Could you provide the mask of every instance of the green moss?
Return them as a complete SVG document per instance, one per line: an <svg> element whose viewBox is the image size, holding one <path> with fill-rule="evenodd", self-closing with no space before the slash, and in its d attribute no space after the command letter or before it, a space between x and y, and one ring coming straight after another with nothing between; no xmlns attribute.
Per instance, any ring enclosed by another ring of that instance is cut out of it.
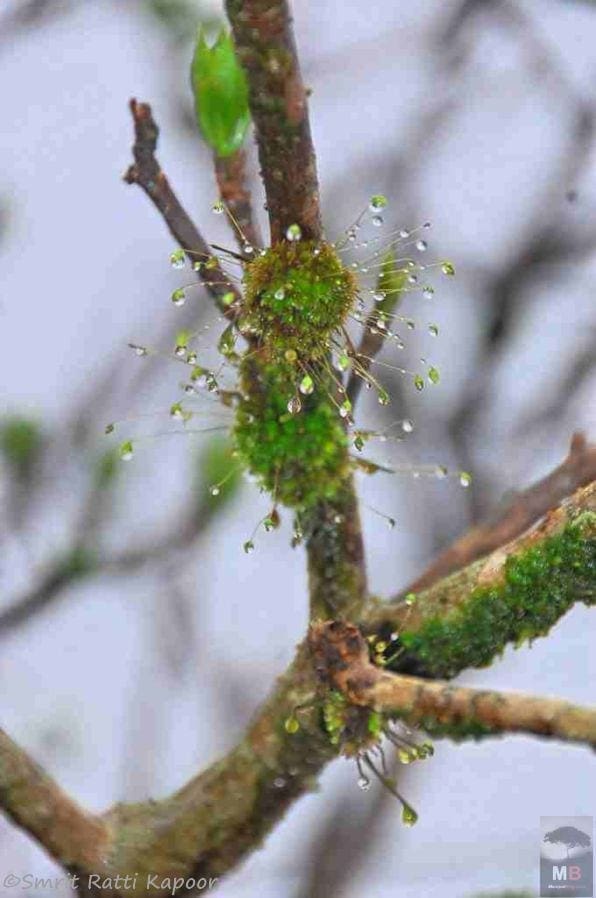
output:
<svg viewBox="0 0 596 898"><path fill-rule="evenodd" d="M441 738L446 737L456 742L468 740L479 740L483 738L494 734L494 730L486 725L471 717L448 723L441 723L430 717L417 722L417 725L435 738Z"/></svg>
<svg viewBox="0 0 596 898"><path fill-rule="evenodd" d="M329 399L317 392L302 399L303 410L293 415L288 410L288 404L296 394L298 374L295 366L289 363L264 363L248 357L241 363L241 385L243 397L237 408L234 437L237 453L249 471L256 476L264 489L273 494L276 500L288 506L302 509L310 507L320 499L328 499L337 494L348 472L347 438L337 411Z"/></svg>
<svg viewBox="0 0 596 898"><path fill-rule="evenodd" d="M33 420L16 416L4 418L0 425L0 452L8 464L14 468L16 474L23 477L27 476L40 455L43 443L43 439L39 425Z"/></svg>
<svg viewBox="0 0 596 898"><path fill-rule="evenodd" d="M382 738L384 719L379 713L368 708L351 704L343 694L336 690L331 690L326 697L322 707L322 715L323 725L331 744L338 747L343 755L350 757L356 756L378 744Z"/></svg>
<svg viewBox="0 0 596 898"><path fill-rule="evenodd" d="M244 279L245 291L245 323L262 341L272 359L285 359L288 351L304 361L320 359L329 351L331 334L340 327L354 302L356 291L356 283L353 274L343 266L335 251L329 244L297 240L293 242L282 242L273 246L247 266Z"/></svg>
<svg viewBox="0 0 596 898"><path fill-rule="evenodd" d="M402 632L401 640L415 666L420 664L428 676L449 678L465 668L487 666L502 652L508 643L518 644L546 634L567 609L578 599L588 604L594 603L596 592L596 514L584 513L566 526L561 533L543 540L519 555L510 557L506 563L503 580L496 585L474 589L465 603L450 613L433 615L414 632Z"/></svg>

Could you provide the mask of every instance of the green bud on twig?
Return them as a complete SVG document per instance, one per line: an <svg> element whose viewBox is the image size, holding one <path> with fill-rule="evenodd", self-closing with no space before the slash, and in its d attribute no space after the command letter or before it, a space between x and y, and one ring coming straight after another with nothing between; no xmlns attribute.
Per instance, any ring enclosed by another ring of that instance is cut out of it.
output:
<svg viewBox="0 0 596 898"><path fill-rule="evenodd" d="M204 31L200 28L191 67L191 82L194 98L197 121L204 138L219 157L229 156L240 149L244 141L250 121L248 102L248 88L244 73L236 57L232 37L222 29L213 46L207 44Z"/></svg>

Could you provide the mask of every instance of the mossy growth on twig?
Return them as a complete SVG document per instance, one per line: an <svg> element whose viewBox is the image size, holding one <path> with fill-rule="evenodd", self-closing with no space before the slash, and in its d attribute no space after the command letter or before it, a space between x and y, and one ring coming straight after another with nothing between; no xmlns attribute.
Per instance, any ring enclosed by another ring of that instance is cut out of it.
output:
<svg viewBox="0 0 596 898"><path fill-rule="evenodd" d="M237 453L248 469L277 501L290 507L305 508L312 506L318 499L331 498L337 492L348 473L347 438L341 419L327 396L318 391L303 398L304 408L300 415L292 411L296 398L296 368L289 362L264 363L248 356L241 364L241 385L243 397L238 405L234 430L234 436Z"/></svg>
<svg viewBox="0 0 596 898"><path fill-rule="evenodd" d="M507 559L502 577L493 585L481 586L473 590L465 602L449 613L439 610L415 631L401 633L400 640L408 654L407 669L422 669L426 676L451 677L465 668L488 666L511 643L518 644L545 635L569 607L578 599L591 606L596 600L596 514L585 511L564 527L561 532L543 539L538 543ZM399 662L403 669L404 659L402 655Z"/></svg>
<svg viewBox="0 0 596 898"><path fill-rule="evenodd" d="M322 359L330 351L330 340L334 332L340 329L355 301L356 293L356 281L353 274L343 265L336 252L329 244L310 241L301 241L299 232L288 229L290 239L274 245L247 265L244 277L245 294L244 315L247 327L259 337L272 360L283 360L293 354L305 364Z"/></svg>

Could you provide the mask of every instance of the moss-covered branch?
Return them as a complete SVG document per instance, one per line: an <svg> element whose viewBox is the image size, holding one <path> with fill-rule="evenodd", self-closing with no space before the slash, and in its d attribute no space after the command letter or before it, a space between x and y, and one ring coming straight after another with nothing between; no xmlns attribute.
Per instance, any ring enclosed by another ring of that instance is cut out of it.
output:
<svg viewBox="0 0 596 898"><path fill-rule="evenodd" d="M403 591L401 595L426 589L438 580L484 556L519 536L557 504L580 487L588 484L596 478L596 445L589 443L583 433L577 431L572 438L568 455L559 466L545 477L528 488L517 493L485 521L468 530L450 546L436 557L423 573Z"/></svg>
<svg viewBox="0 0 596 898"><path fill-rule="evenodd" d="M596 708L581 707L553 698L452 686L448 683L391 673L370 661L369 646L355 626L341 622L327 622L313 625L309 640L316 662L318 672L330 688L339 690L351 704L368 708L381 714L400 719L412 726L420 726L431 735L448 736L457 740L513 732L518 732L582 743L596 748Z"/></svg>
<svg viewBox="0 0 596 898"><path fill-rule="evenodd" d="M486 666L510 644L518 644L544 635L577 600L589 605L596 601L596 482L581 489L548 515L533 529L511 543L436 584L418 595L411 594L392 604L372 606L362 620L365 632L378 633L387 639L392 632L399 634L393 646L397 654L395 665L400 671L436 678L453 676L465 668Z"/></svg>
<svg viewBox="0 0 596 898"><path fill-rule="evenodd" d="M272 243L284 242L289 226L298 227L301 243L278 252L307 253L312 261L312 240L317 242L317 264L338 264L333 259L324 263L332 253L321 243L322 233L315 155L311 137L306 98L296 51L288 3L283 0L227 0L226 7L231 24L237 53L245 71L249 89L249 101L256 132L262 176L265 186ZM307 540L311 617L359 613L366 596L366 581L363 544L356 498L348 463L348 455L342 428L338 425L323 447L313 441L310 453L316 452L318 466L325 461L325 451L332 449L334 469L327 472L325 490L313 484L313 474L307 472L300 485L301 494L319 489L319 500L309 504L298 525ZM295 349L307 359L314 372L322 363L303 331L308 317L300 311L300 339L296 348L291 342L292 324L285 321L283 351ZM343 316L352 300L353 285L349 282L341 284L339 308ZM331 323L316 322L316 345L326 345L321 336ZM275 349L274 336L265 328L266 347ZM276 470L277 492L281 493L286 480ZM305 285L292 282L295 303ZM313 287L306 290L307 308L313 307ZM318 308L324 313L326 297L315 296ZM335 272L338 284L349 275L346 271ZM261 309L264 284L258 283L259 308ZM296 439L294 454L306 454ZM244 304L250 308L250 282ZM312 407L304 412L316 422ZM329 271L320 280L330 284ZM263 260L256 271L267 267L267 260ZM311 260L304 268L307 274L313 266ZM266 295L277 296L279 291L271 289ZM267 269L269 286L275 281Z"/></svg>

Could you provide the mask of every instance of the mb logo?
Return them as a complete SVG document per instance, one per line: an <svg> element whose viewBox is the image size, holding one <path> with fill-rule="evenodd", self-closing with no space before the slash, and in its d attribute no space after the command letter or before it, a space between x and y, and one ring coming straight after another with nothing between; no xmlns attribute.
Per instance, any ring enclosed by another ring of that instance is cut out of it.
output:
<svg viewBox="0 0 596 898"><path fill-rule="evenodd" d="M593 885L593 817L541 817L541 845L540 894L541 898L548 896L574 896L574 898L594 898Z"/></svg>

